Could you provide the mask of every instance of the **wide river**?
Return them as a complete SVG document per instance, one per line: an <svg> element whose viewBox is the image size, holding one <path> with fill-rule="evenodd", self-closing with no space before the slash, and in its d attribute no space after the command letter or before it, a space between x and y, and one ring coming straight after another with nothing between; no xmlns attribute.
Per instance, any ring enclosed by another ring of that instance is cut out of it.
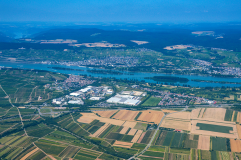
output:
<svg viewBox="0 0 241 160"><path fill-rule="evenodd" d="M52 65L44 64L32 64L26 63L20 62L22 63L6 62L0 62L0 66L10 67L15 68L24 69L28 69L43 70L55 72L60 73L78 75L90 75L94 77L108 77L106 78L114 77L117 79L125 79L131 80L136 79L134 80L149 82L153 83L157 83L157 82L151 79L145 79L145 77L162 76L174 76L181 77L189 79L190 80L186 83L173 83L175 84L184 85L182 84L189 85L195 87L220 87L224 86L235 87L240 87L241 85L241 84L227 84L217 83L203 82L199 82L191 81L192 79L196 79L210 81L218 81L233 82L237 82L241 83L241 78L220 78L208 76L187 75L181 75L161 74L153 73L133 72L121 72L124 73L120 75L114 74L106 74L92 73L87 71L93 69L91 68L75 66ZM82 70L83 71L69 70L64 70L54 69L51 67L58 67L74 69Z"/></svg>

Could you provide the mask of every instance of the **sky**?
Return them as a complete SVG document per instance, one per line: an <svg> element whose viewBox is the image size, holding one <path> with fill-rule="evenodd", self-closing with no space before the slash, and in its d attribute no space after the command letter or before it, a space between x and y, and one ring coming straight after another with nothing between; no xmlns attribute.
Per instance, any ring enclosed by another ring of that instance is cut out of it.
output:
<svg viewBox="0 0 241 160"><path fill-rule="evenodd" d="M241 0L0 0L0 22L36 21L49 22L57 21L58 22L220 22L241 21Z"/></svg>

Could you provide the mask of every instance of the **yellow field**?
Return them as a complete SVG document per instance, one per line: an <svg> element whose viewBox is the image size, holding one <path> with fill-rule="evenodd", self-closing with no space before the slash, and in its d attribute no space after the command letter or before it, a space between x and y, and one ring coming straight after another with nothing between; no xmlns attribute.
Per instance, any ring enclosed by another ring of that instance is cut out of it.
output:
<svg viewBox="0 0 241 160"><path fill-rule="evenodd" d="M166 117L163 121L161 125L161 127L176 129L181 130L185 130L190 131L191 129L191 122L188 120L176 119L168 118Z"/></svg>
<svg viewBox="0 0 241 160"><path fill-rule="evenodd" d="M123 129L118 133L122 134L125 134L129 128L130 127L123 127Z"/></svg>
<svg viewBox="0 0 241 160"><path fill-rule="evenodd" d="M114 125L118 125L120 126L125 123L125 121L112 119L108 118L106 118L100 117L93 113L80 113L84 116L82 116L76 121L83 123L90 123L94 120L96 119L100 121L100 122L109 123Z"/></svg>
<svg viewBox="0 0 241 160"><path fill-rule="evenodd" d="M208 120L206 119L213 120L224 121L226 110L227 109L221 108L207 108L205 112L204 111L203 119L204 119Z"/></svg>
<svg viewBox="0 0 241 160"><path fill-rule="evenodd" d="M139 117L138 120L141 121L148 122L152 122L156 124L159 124L161 120L164 115L165 114L161 111L147 110L146 111L142 111L142 113Z"/></svg>
<svg viewBox="0 0 241 160"><path fill-rule="evenodd" d="M106 129L111 125L108 123L107 123L104 125L95 132L94 134L90 135L90 137L97 137Z"/></svg>
<svg viewBox="0 0 241 160"><path fill-rule="evenodd" d="M166 116L168 118L182 119L185 120L190 120L191 114L190 112L176 112L178 113L173 113Z"/></svg>
<svg viewBox="0 0 241 160"><path fill-rule="evenodd" d="M108 111L94 111L92 112L96 113L102 117L110 118L113 114L117 112L119 110L110 110Z"/></svg>
<svg viewBox="0 0 241 160"><path fill-rule="evenodd" d="M112 117L115 119L117 119L130 121L134 121L134 119L137 115L139 112L140 111L136 111L124 110L120 110L117 114Z"/></svg>
<svg viewBox="0 0 241 160"><path fill-rule="evenodd" d="M25 160L30 156L39 150L39 148L36 148L30 152L20 159L21 160Z"/></svg>
<svg viewBox="0 0 241 160"><path fill-rule="evenodd" d="M133 128L136 126L137 122L135 122L125 121L125 122L122 126L126 127Z"/></svg>
<svg viewBox="0 0 241 160"><path fill-rule="evenodd" d="M116 142L112 145L114 146L127 148L131 148L133 144L133 143L126 142L118 141L114 141Z"/></svg>
<svg viewBox="0 0 241 160"><path fill-rule="evenodd" d="M236 125L238 134L240 139L241 139L241 126L238 124Z"/></svg>
<svg viewBox="0 0 241 160"><path fill-rule="evenodd" d="M134 143L136 143L141 135L143 131L142 130L138 130L134 137L133 138L131 142Z"/></svg>
<svg viewBox="0 0 241 160"><path fill-rule="evenodd" d="M135 134L137 130L138 129L134 129L132 128L128 133L128 135L135 135Z"/></svg>
<svg viewBox="0 0 241 160"><path fill-rule="evenodd" d="M205 150L209 150L210 148L210 136L199 135L198 145L198 149Z"/></svg>
<svg viewBox="0 0 241 160"><path fill-rule="evenodd" d="M162 109L162 112L166 113L170 113L177 112L177 111L172 110Z"/></svg>

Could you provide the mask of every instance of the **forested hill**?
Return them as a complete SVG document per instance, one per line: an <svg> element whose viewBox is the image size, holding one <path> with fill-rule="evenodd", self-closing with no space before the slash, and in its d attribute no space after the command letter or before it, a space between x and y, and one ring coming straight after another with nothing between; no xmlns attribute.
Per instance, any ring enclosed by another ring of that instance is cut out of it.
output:
<svg viewBox="0 0 241 160"><path fill-rule="evenodd" d="M158 51L163 51L164 47L172 45L185 44L192 44L207 47L222 48L237 51L241 51L241 40L239 40L241 37L241 30L225 30L217 29L214 31L216 35L206 36L201 36L193 35L192 32L197 30L185 29L179 29L175 28L166 30L165 29L156 31L155 32L141 31L116 30L104 30L92 28L72 29L68 29L64 28L62 29L52 29L35 35L34 39L38 40L45 39L43 40L62 39L71 39L78 40L78 43L91 43L95 42L106 41L110 43L114 43L123 44L129 47L143 47L151 49ZM130 40L146 41L150 43L139 45ZM216 38L220 35L224 38Z"/></svg>
<svg viewBox="0 0 241 160"><path fill-rule="evenodd" d="M12 40L11 38L7 37L4 33L0 32L0 42L8 42Z"/></svg>

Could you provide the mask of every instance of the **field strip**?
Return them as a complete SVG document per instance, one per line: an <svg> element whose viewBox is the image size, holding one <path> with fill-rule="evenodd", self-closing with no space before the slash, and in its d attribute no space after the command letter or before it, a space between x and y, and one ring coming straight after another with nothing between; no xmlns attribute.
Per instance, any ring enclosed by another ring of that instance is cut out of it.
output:
<svg viewBox="0 0 241 160"><path fill-rule="evenodd" d="M27 137L28 135L24 127L24 125L21 114L18 108L18 107L15 108L17 108L19 115L22 125L23 128L26 135ZM15 107L13 104L12 104L10 96L9 96L2 87L0 84L0 88L3 90L6 95L6 97L7 95L9 99L9 103L13 106L11 107Z"/></svg>
<svg viewBox="0 0 241 160"><path fill-rule="evenodd" d="M141 135L143 131L142 130L138 130L136 134L131 141L131 142L136 143Z"/></svg>
<svg viewBox="0 0 241 160"><path fill-rule="evenodd" d="M57 122L58 123L60 123L65 120L71 117L68 117L70 116L66 117L66 118L62 120Z"/></svg>
<svg viewBox="0 0 241 160"><path fill-rule="evenodd" d="M209 150L210 148L210 136L199 135L198 145L198 149L205 150Z"/></svg>
<svg viewBox="0 0 241 160"><path fill-rule="evenodd" d="M37 148L36 148L30 152L20 159L21 160L25 160L30 156L39 150L38 146Z"/></svg>
<svg viewBox="0 0 241 160"><path fill-rule="evenodd" d="M1 134L11 129L18 124L20 123L16 123L16 124L7 129L0 133Z"/></svg>
<svg viewBox="0 0 241 160"><path fill-rule="evenodd" d="M96 137L100 135L104 130L107 130L105 129L111 125L108 123L106 123L106 124L99 128L94 134L90 135L92 137Z"/></svg>
<svg viewBox="0 0 241 160"><path fill-rule="evenodd" d="M43 151L43 150L36 146L34 142L33 141L33 145L36 147L45 154L45 155L52 159L52 160L57 160L55 158L53 159L50 157L49 157L50 156Z"/></svg>
<svg viewBox="0 0 241 160"><path fill-rule="evenodd" d="M25 103L27 103L31 102L32 96L33 91L38 87L36 85L32 90L31 94L30 92L29 100Z"/></svg>
<svg viewBox="0 0 241 160"><path fill-rule="evenodd" d="M141 155L141 157L147 157L151 158L149 157L153 158L160 159L160 157L149 156L145 155ZM153 150L152 152L154 152Z"/></svg>
<svg viewBox="0 0 241 160"><path fill-rule="evenodd" d="M86 130L82 127L76 122L75 121L71 113L70 114L74 122L75 123L81 128L87 132L87 133L92 134Z"/></svg>
<svg viewBox="0 0 241 160"><path fill-rule="evenodd" d="M66 150L69 146L68 146L58 154L58 157L61 157L59 155ZM65 156L66 156L66 155L65 154ZM63 156L63 158L64 158L64 157Z"/></svg>
<svg viewBox="0 0 241 160"><path fill-rule="evenodd" d="M135 134L137 130L138 129L134 129L132 128L128 133L127 135L135 135Z"/></svg>
<svg viewBox="0 0 241 160"><path fill-rule="evenodd" d="M130 127L123 127L123 129L118 133L122 134L125 134L129 128Z"/></svg>

